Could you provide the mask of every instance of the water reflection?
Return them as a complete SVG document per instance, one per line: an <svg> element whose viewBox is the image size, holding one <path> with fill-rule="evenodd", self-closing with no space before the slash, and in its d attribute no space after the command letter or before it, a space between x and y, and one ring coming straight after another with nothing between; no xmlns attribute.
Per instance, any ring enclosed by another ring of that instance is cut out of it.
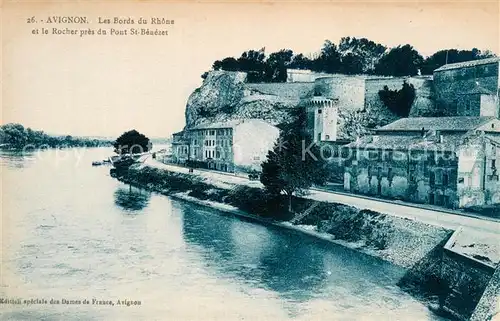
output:
<svg viewBox="0 0 500 321"><path fill-rule="evenodd" d="M136 212L141 210L148 206L151 197L150 192L134 187L133 188L130 184L128 188L120 187L114 192L114 196L115 204L119 207L128 212Z"/></svg>
<svg viewBox="0 0 500 321"><path fill-rule="evenodd" d="M190 245L194 245L196 250L205 260L208 267L220 277L227 278L236 278L245 282L277 292L279 296L295 301L307 301L315 295L319 295L327 277L324 266L322 254L313 247L301 244L305 240L291 236L260 225L243 224L238 220L221 220L220 215L199 207L186 206L186 212L183 218L183 232L185 241Z"/></svg>
<svg viewBox="0 0 500 321"><path fill-rule="evenodd" d="M28 166L33 163L36 159L36 152L25 152L14 150L0 150L0 166L6 166L10 168L24 168Z"/></svg>

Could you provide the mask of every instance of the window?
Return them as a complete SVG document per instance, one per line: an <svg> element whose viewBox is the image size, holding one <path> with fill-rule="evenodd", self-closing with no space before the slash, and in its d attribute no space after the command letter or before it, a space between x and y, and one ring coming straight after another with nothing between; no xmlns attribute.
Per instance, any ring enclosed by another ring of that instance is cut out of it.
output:
<svg viewBox="0 0 500 321"><path fill-rule="evenodd" d="M435 174L434 172L430 172L429 179L429 183L430 185L434 185L435 183Z"/></svg>
<svg viewBox="0 0 500 321"><path fill-rule="evenodd" d="M462 182L463 184L465 180L464 177L459 177L458 179L458 183L462 184Z"/></svg>
<svg viewBox="0 0 500 321"><path fill-rule="evenodd" d="M318 114L322 114L322 109L318 109Z"/></svg>
<svg viewBox="0 0 500 321"><path fill-rule="evenodd" d="M448 185L449 177L447 172L443 172L443 176L442 181L443 186L447 186Z"/></svg>
<svg viewBox="0 0 500 321"><path fill-rule="evenodd" d="M446 206L445 199L444 195L440 194L436 196L438 197L437 198L436 205L442 206Z"/></svg>
<svg viewBox="0 0 500 321"><path fill-rule="evenodd" d="M491 168L494 169L496 168L496 160L491 160Z"/></svg>
<svg viewBox="0 0 500 321"><path fill-rule="evenodd" d="M368 176L370 179L371 175L371 166L368 166L367 169Z"/></svg>
<svg viewBox="0 0 500 321"><path fill-rule="evenodd" d="M469 102L468 111L469 113L473 111L474 107L474 101L472 100L470 101Z"/></svg>
<svg viewBox="0 0 500 321"><path fill-rule="evenodd" d="M428 156L428 161L429 165L435 165L436 163L435 155L433 154L432 154Z"/></svg>
<svg viewBox="0 0 500 321"><path fill-rule="evenodd" d="M443 174L442 170L437 170L435 174L435 183L438 184L443 184Z"/></svg>
<svg viewBox="0 0 500 321"><path fill-rule="evenodd" d="M220 152L218 151L216 151L216 158L220 158Z"/></svg>
<svg viewBox="0 0 500 321"><path fill-rule="evenodd" d="M331 138L329 137L331 136L327 135L324 137L328 140Z"/></svg>
<svg viewBox="0 0 500 321"><path fill-rule="evenodd" d="M497 181L499 180L499 176L497 175L490 175L489 178L490 181Z"/></svg>
<svg viewBox="0 0 500 321"><path fill-rule="evenodd" d="M392 178L392 168L388 168L388 172L387 176L390 181Z"/></svg>
<svg viewBox="0 0 500 321"><path fill-rule="evenodd" d="M318 133L318 141L321 141L321 133Z"/></svg>

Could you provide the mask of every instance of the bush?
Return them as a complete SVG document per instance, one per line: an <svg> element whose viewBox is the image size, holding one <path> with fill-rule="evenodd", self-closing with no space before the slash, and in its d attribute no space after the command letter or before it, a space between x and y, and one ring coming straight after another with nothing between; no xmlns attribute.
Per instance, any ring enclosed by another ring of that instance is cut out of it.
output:
<svg viewBox="0 0 500 321"><path fill-rule="evenodd" d="M391 90L386 86L378 93L381 100L388 109L395 114L401 117L408 117L413 103L415 99L415 90L413 85L409 84L405 81L403 84L402 89L398 90Z"/></svg>
<svg viewBox="0 0 500 321"><path fill-rule="evenodd" d="M291 218L287 215L284 203L281 198L270 195L263 190L258 188L254 188L247 186L239 186L229 192L225 199L228 203L239 208L244 211L261 216L281 220L285 220Z"/></svg>

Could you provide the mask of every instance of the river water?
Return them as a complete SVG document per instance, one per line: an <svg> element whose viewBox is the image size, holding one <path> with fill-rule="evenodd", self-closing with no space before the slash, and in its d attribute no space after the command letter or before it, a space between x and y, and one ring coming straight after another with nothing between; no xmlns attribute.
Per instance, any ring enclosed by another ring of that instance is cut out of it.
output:
<svg viewBox="0 0 500 321"><path fill-rule="evenodd" d="M292 234L286 231L240 220L209 208L205 208L127 186L110 177L108 166L92 167L90 162L107 158L110 148L51 150L22 155L2 151L1 163L3 184L2 261L1 297L8 299L38 299L40 304L0 304L2 320L274 320L439 320L420 302L400 290L396 285L404 270L387 262L338 246L317 241L313 237ZM118 301L141 301L140 305L117 305ZM111 300L114 305L95 305L93 299L100 301ZM63 304L63 299L74 304Z"/></svg>

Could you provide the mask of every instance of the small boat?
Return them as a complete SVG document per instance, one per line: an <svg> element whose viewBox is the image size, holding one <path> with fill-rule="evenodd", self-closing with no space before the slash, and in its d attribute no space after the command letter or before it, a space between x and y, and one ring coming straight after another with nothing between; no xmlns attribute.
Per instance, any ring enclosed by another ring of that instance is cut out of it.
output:
<svg viewBox="0 0 500 321"><path fill-rule="evenodd" d="M151 155L151 153L143 153L139 154L135 154L129 155L130 154L123 155L113 156L109 158L109 162L116 168L118 169L122 169L130 167L132 164L141 162L141 158L146 155Z"/></svg>
<svg viewBox="0 0 500 321"><path fill-rule="evenodd" d="M98 161L94 161L93 163L92 161L92 166L99 166L104 164L104 162Z"/></svg>

